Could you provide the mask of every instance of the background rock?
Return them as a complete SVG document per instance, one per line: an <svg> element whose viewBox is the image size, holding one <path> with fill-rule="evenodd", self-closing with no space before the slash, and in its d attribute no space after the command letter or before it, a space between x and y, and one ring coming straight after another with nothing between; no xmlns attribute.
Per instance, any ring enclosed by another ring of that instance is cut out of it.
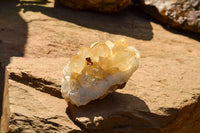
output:
<svg viewBox="0 0 200 133"><path fill-rule="evenodd" d="M144 10L147 13L161 22L165 24L167 24L175 28L177 28L185 30L189 30L191 31L200 33L200 1L198 0L154 0L136 0L135 3L139 5L143 11Z"/></svg>
<svg viewBox="0 0 200 133"><path fill-rule="evenodd" d="M67 7L69 7L73 9L86 10L93 10L101 12L111 13L114 12L118 12L123 9L130 5L131 4L131 0L83 0L85 1L81 0L57 0L56 2L61 4Z"/></svg>

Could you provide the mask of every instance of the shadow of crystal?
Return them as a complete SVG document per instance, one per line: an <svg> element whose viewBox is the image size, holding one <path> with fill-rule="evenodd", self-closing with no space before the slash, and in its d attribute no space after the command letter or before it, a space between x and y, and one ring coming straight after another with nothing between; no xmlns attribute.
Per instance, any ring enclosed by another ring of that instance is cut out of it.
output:
<svg viewBox="0 0 200 133"><path fill-rule="evenodd" d="M103 131L101 130L107 131L111 129L116 130L114 129L121 128L130 127L129 131L130 130L135 129L139 130L145 127L147 130L147 132L150 128L152 132L153 131L157 132L158 130L162 125L160 124L163 119L163 116L159 116L154 114L150 112L150 110L144 101L135 96L128 94L124 94L116 92L114 92L104 98L105 99L97 100L93 101L86 105L78 107L69 103L68 104L68 108L67 106L66 112L72 121L83 130L90 132L91 131Z"/></svg>

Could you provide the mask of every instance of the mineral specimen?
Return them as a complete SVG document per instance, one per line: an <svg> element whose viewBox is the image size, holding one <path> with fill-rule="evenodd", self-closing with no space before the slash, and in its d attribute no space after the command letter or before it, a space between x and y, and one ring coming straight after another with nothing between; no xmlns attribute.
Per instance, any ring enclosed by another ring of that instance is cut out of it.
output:
<svg viewBox="0 0 200 133"><path fill-rule="evenodd" d="M131 75L138 68L139 64L140 55L139 51L134 48L134 47L129 45L126 39L121 39L114 43L110 41L106 41L105 43L98 43L92 44L90 48L84 47L80 48L80 50L77 55L73 56L69 61L66 66L63 70L63 76L61 90L63 96L66 101L78 106L85 105L91 101L96 99L103 98L103 97L119 88L123 88Z"/></svg>
<svg viewBox="0 0 200 133"><path fill-rule="evenodd" d="M189 30L195 32L200 33L200 0L138 0L133 2L137 5L143 10L147 13L161 22L170 26L178 29Z"/></svg>

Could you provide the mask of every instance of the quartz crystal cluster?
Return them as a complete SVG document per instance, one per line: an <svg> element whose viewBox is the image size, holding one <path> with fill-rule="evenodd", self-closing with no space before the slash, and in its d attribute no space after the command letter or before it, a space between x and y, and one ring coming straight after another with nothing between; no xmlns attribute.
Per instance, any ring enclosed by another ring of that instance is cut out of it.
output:
<svg viewBox="0 0 200 133"><path fill-rule="evenodd" d="M92 44L90 48L85 47L81 47L77 55L73 56L68 62L63 71L63 76L61 90L63 96L66 101L78 106L85 105L91 101L97 99L102 98L108 94L119 88L123 88L128 80L132 74L138 67L139 63L140 55L139 51L134 48L134 47L129 45L126 39L123 38L114 43L107 41L103 43L98 43Z"/></svg>

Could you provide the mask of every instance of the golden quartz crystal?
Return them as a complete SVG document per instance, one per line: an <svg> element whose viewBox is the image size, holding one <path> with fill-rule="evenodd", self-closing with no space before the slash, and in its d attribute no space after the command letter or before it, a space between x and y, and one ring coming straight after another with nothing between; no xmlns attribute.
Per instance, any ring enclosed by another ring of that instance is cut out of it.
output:
<svg viewBox="0 0 200 133"><path fill-rule="evenodd" d="M68 62L66 66L63 70L63 76L61 90L63 96L66 101L78 106L85 105L91 101L97 99L102 98L119 88L123 88L128 80L132 74L137 69L139 65L140 55L139 51L134 48L134 47L129 45L126 39L123 38L114 43L110 41L106 41L105 43L98 43L92 44L90 48L85 47L81 47L77 55L73 56Z"/></svg>

